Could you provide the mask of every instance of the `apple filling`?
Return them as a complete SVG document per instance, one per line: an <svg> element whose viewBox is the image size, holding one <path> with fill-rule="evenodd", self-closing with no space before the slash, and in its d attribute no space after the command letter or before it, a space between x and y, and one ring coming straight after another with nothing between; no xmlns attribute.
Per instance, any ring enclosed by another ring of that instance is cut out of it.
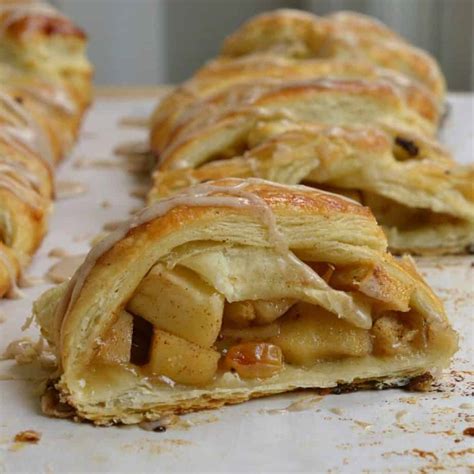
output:
<svg viewBox="0 0 474 474"><path fill-rule="evenodd" d="M368 305L372 320L370 327L359 327L347 318L339 317L321 306L293 298L244 300L230 302L217 290L192 270L180 265L170 269L165 264L157 263L142 281L99 344L93 364L132 366L150 380L160 381L165 377L176 383L194 386L206 385L227 372L236 374L242 379L269 378L283 371L288 366L313 369L320 362L351 358L399 356L425 348L427 335L423 320L408 308L406 298L399 288L384 287L383 299L376 288L376 272L357 268L338 268L328 263L311 263L309 268L333 288L342 290Z"/></svg>
<svg viewBox="0 0 474 474"><path fill-rule="evenodd" d="M385 197L367 192L362 192L362 204L366 205L370 207L376 218L381 225L389 228L395 227L403 231L419 228L447 224L455 225L462 223L462 220L444 213L435 212L429 209L411 208Z"/></svg>
<svg viewBox="0 0 474 474"><path fill-rule="evenodd" d="M451 215L440 212L436 212L426 208L419 208L406 206L389 198L370 192L347 188L342 188L318 184L319 188L338 194L345 196L358 202L365 206L369 207L376 218L378 223L387 229L396 228L401 232L408 232L408 231L445 225L456 226L460 226L465 224L464 220ZM306 181L305 184L312 186L311 181Z"/></svg>

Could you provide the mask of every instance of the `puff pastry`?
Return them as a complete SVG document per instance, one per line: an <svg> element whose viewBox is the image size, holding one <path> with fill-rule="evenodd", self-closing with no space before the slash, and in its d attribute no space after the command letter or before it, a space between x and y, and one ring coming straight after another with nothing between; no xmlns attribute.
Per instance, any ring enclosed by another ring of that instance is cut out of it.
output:
<svg viewBox="0 0 474 474"><path fill-rule="evenodd" d="M46 4L32 1L1 1L0 6L0 295L14 296L19 294L16 283L46 231L53 193L53 166L69 151L77 137L81 119L91 99L91 68L84 56L85 35L66 18Z"/></svg>
<svg viewBox="0 0 474 474"><path fill-rule="evenodd" d="M180 413L214 407L301 388L382 387L406 385L411 379L446 366L457 347L457 336L448 323L442 305L408 259L396 260L387 252L385 236L368 209L345 197L306 187L281 185L256 179L228 179L201 184L143 210L136 218L95 246L70 282L44 293L33 309L45 336L56 351L61 365L44 397L42 406L47 412L90 420L97 424L130 423L157 419L165 413ZM54 410L53 397L62 404L60 412Z"/></svg>
<svg viewBox="0 0 474 474"><path fill-rule="evenodd" d="M437 124L439 120L439 107L435 96L424 86L395 71L378 67L366 62L355 59L348 60L318 59L302 61L273 56L251 55L230 61L214 60L196 72L194 76L167 96L159 105L152 116L150 142L152 151L159 156L164 151L171 138L173 131L188 113L188 109L200 102L205 108L210 103L213 109L216 101L205 101L216 95L220 94L236 85L247 86L248 89L258 91L256 85L263 82L268 85L321 78L344 79L363 79L367 81L384 81L391 85L395 91L401 94L410 107L432 123ZM231 89L230 95L235 94Z"/></svg>
<svg viewBox="0 0 474 474"><path fill-rule="evenodd" d="M226 177L260 177L287 184L304 183L352 196L369 206L386 232L391 250L397 253L435 254L464 253L474 243L474 196L472 186L473 168L457 165L447 151L434 142L444 98L444 80L435 60L411 46L379 22L357 14L341 12L321 18L300 11L276 10L253 18L225 41L221 56L209 63L161 102L153 113L149 145L159 159L150 202L194 183Z"/></svg>
<svg viewBox="0 0 474 474"><path fill-rule="evenodd" d="M386 233L391 250L397 253L406 251L423 254L463 252L474 240L474 167L461 166L454 162L448 152L430 139L405 131L385 130L364 126L329 126L282 121L270 124L265 123L256 128L252 136L253 146L241 156L218 160L201 165L189 162L188 167L171 170L157 170L154 174L154 185L149 196L150 202L165 197L193 184L226 177L258 177L286 184L302 183L349 196L369 206Z"/></svg>
<svg viewBox="0 0 474 474"><path fill-rule="evenodd" d="M393 69L424 84L443 102L445 92L445 81L437 63L429 54L412 46L376 19L353 12L337 12L324 17L318 17L312 14L296 10L287 10L283 9L262 14L252 18L226 40L222 48L222 57L233 58L258 53L301 59L318 58L359 58L385 68Z"/></svg>
<svg viewBox="0 0 474 474"><path fill-rule="evenodd" d="M282 84L264 83L249 85L235 85L221 93L188 108L181 121L174 129L168 144L160 156L159 168L164 169L176 169L190 163L194 165L217 159L242 153L246 148L246 143L251 142L253 133L257 126L263 122L272 122L284 119L294 121L309 121L331 125L373 124L383 128L417 131L418 133L430 136L434 134L437 128L437 124L423 116L400 94L396 87L384 81L371 81L360 79L331 79L327 78L307 81L286 82Z"/></svg>

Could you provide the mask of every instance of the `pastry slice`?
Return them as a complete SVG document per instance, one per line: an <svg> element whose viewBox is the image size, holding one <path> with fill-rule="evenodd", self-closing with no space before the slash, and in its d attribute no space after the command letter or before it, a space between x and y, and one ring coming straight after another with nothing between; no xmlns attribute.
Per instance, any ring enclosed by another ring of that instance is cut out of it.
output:
<svg viewBox="0 0 474 474"><path fill-rule="evenodd" d="M34 310L44 335L56 351L60 366L42 400L45 412L67 414L99 424L130 423L157 419L166 413L181 413L245 401L254 398L304 388L339 390L343 388L403 386L412 380L446 367L457 347L457 336L447 320L442 304L419 275L409 259L397 260L387 252L385 236L368 208L344 197L301 186L289 186L253 179L230 179L206 183L154 204L94 247L70 282L48 291L35 303Z"/></svg>
<svg viewBox="0 0 474 474"><path fill-rule="evenodd" d="M371 127L332 127L286 122L269 126L261 126L258 138L255 132L253 138L257 143L242 156L214 161L200 166L164 171L157 170L154 174L154 185L149 197L150 202L173 194L192 184L227 177L258 177L286 184L305 184L348 196L370 207L375 216L386 232L391 250L400 253L405 251L421 254L463 253L474 244L474 167L458 165L447 151L432 141L409 132L384 131Z"/></svg>
<svg viewBox="0 0 474 474"><path fill-rule="evenodd" d="M389 129L411 130L426 135L434 135L437 126L412 108L395 87L384 81L321 79L312 81L296 82L288 82L278 85L263 83L252 86L246 85L236 85L219 94L201 102L187 110L179 124L174 130L169 143L161 155L159 165L160 169L175 169L187 166L196 166L205 162L239 155L246 151L252 143L255 130L264 123L280 122L284 120L314 122L337 126L364 124Z"/></svg>
<svg viewBox="0 0 474 474"><path fill-rule="evenodd" d="M174 90L160 102L152 116L150 142L152 151L158 156L165 149L170 140L174 129L188 112L188 109L203 101L223 92L236 85L244 85L255 90L257 85L265 81L269 85L299 80L307 80L320 78L363 79L367 81L382 80L392 85L405 99L408 105L433 124L437 124L439 120L439 107L435 96L423 85L393 70L377 67L367 62L358 60L310 59L304 61L274 56L251 55L235 59L231 61L219 59L212 61L196 72L193 77Z"/></svg>
<svg viewBox="0 0 474 474"><path fill-rule="evenodd" d="M382 67L395 70L426 85L438 98L439 103L443 103L446 85L444 78L436 61L427 53L411 45L376 19L352 12L339 12L323 17L319 17L309 13L296 10L283 9L265 13L252 18L226 39L222 48L221 55L225 58L233 58L256 54L266 54L299 59L324 58L329 59L358 59L367 61Z"/></svg>

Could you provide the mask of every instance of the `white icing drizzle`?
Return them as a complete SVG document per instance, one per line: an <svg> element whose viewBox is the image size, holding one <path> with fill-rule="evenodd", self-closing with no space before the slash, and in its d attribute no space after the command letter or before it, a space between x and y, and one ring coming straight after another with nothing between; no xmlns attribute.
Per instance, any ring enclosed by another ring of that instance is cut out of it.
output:
<svg viewBox="0 0 474 474"><path fill-rule="evenodd" d="M30 95L36 100L45 104L46 105L55 107L68 114L73 116L77 111L77 107L68 93L58 84L52 85L46 89L45 87L41 88L31 86L20 86L21 90Z"/></svg>
<svg viewBox="0 0 474 474"><path fill-rule="evenodd" d="M40 157L49 169L52 169L53 158L52 151L48 139L28 111L7 94L0 90L0 102L13 116L16 120L16 123L12 123L11 117L0 106L0 116L6 120L6 124L0 124L0 136L12 144L15 142L19 143L34 152L38 153Z"/></svg>
<svg viewBox="0 0 474 474"><path fill-rule="evenodd" d="M0 156L0 173L10 173L19 181L24 185L28 185L32 187L37 191L40 189L41 183L40 179L32 172L26 168L23 163L19 162L10 162L7 158Z"/></svg>
<svg viewBox="0 0 474 474"><path fill-rule="evenodd" d="M30 96L35 100L49 106L55 107L68 114L75 114L77 111L77 107L73 97L66 88L60 81L43 77L40 78L35 75L27 75L20 69L5 63L0 63L0 78L5 81L6 87L12 86L14 90L18 90Z"/></svg>
<svg viewBox="0 0 474 474"><path fill-rule="evenodd" d="M14 194L15 196L33 209L37 211L42 211L42 201L41 197L34 189L30 188L20 181L9 176L3 173L0 177L0 188L3 188Z"/></svg>
<svg viewBox="0 0 474 474"><path fill-rule="evenodd" d="M0 263L2 263L6 269L10 283L10 287L7 292L6 296L9 298L16 299L22 298L24 295L17 285L16 280L16 271L14 266L10 260L10 258L2 248L0 245Z"/></svg>

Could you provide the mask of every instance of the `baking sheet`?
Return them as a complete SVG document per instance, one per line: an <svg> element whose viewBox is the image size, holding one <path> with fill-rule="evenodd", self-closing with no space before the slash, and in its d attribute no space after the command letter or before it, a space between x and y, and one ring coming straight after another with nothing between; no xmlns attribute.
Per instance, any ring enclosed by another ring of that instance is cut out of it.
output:
<svg viewBox="0 0 474 474"><path fill-rule="evenodd" d="M173 472L276 472L299 471L324 472L471 472L474 459L473 438L462 432L474 425L473 326L473 257L446 257L417 259L421 271L445 301L452 322L461 335L461 350L432 393L411 393L400 390L374 391L318 397L310 392L300 392L252 401L244 404L181 417L186 421L161 433L148 432L136 427L98 428L65 420L47 418L39 411L38 390L41 374L36 365L19 366L11 361L0 362L0 472ZM74 254L86 253L90 247L90 239L100 232L104 223L121 220L143 202L130 193L147 183L143 174L126 171L112 151L118 144L146 138L146 130L119 123L123 117L144 117L156 102L152 97L136 97L132 94L122 98L111 96L98 98L86 120L80 142L71 156L59 169L57 179L82 182L89 189L85 194L57 202L50 224L50 231L27 274L41 277L56 260L48 255L51 249L60 247ZM452 110L442 132L442 140L462 162L472 162L474 149L473 122L474 94L450 94ZM43 283L25 290L25 299L0 301L0 312L5 320L0 325L0 352L12 340L27 335L34 338L38 335L34 326L22 334L21 327L30 311L32 301L51 284ZM15 443L13 439L17 432L32 429L42 434L38 444ZM303 399L294 410L286 408Z"/></svg>

